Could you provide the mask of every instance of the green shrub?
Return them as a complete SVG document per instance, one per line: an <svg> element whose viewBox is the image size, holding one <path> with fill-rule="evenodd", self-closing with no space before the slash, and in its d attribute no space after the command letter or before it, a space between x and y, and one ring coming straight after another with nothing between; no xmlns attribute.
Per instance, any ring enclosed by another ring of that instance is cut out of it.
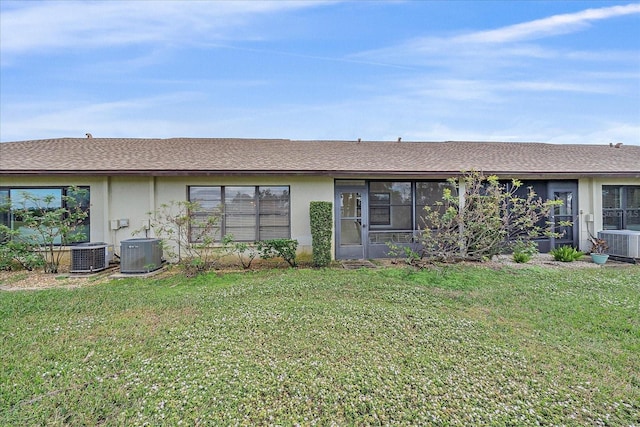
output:
<svg viewBox="0 0 640 427"><path fill-rule="evenodd" d="M519 252L521 253L513 253L512 257L514 262L519 263L526 263L530 261L532 257L532 255L525 253Z"/></svg>
<svg viewBox="0 0 640 427"><path fill-rule="evenodd" d="M526 263L531 260L534 255L538 253L538 249L536 243L532 241L522 240L518 240L512 244L512 248L513 254L512 253L513 260L517 263Z"/></svg>
<svg viewBox="0 0 640 427"><path fill-rule="evenodd" d="M315 267L319 267L328 266L331 261L331 244L333 225L333 203L324 201L312 201L310 204L310 222L312 238L312 262Z"/></svg>
<svg viewBox="0 0 640 427"><path fill-rule="evenodd" d="M567 262L572 262L578 259L584 255L583 252L579 251L571 246L567 245L563 245L550 251L550 253L556 261Z"/></svg>
<svg viewBox="0 0 640 427"><path fill-rule="evenodd" d="M256 248L261 258L266 259L281 257L292 267L296 267L297 265L296 259L298 242L297 240L289 239L273 239L256 242Z"/></svg>

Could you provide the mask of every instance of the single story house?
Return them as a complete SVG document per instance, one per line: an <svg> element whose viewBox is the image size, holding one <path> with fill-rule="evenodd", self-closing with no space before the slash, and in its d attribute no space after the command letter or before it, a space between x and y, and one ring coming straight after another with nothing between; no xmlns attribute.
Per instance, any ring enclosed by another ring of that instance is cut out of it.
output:
<svg viewBox="0 0 640 427"><path fill-rule="evenodd" d="M133 231L144 227L150 211L172 201L199 201L204 215L217 205L225 207L220 234L232 233L237 241L252 241L273 238L291 238L299 241L299 250L310 252L312 243L309 219L310 201L329 201L334 203L335 220L333 254L336 259L358 259L384 257L387 252L386 242L406 242L420 226L420 211L440 198L447 179L470 169L498 175L502 179L518 178L544 198L562 199L565 205L554 212L556 221L567 219L574 221L561 239L541 241L540 248L544 251L561 244L570 244L583 250L589 250L588 236L602 230L628 229L640 231L640 146L620 145L560 145L540 143L460 142L305 141L281 139L230 139L196 138L145 139L137 138L63 138L0 143L0 201L25 190L59 197L72 185L89 189L90 216L87 221L88 241L113 243L117 251L121 240L133 238ZM0 216L0 221L13 227L11 213Z"/></svg>

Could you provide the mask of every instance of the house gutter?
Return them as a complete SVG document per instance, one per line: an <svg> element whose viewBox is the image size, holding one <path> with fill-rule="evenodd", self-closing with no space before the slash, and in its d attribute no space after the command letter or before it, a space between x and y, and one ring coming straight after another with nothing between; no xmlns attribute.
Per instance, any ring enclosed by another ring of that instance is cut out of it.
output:
<svg viewBox="0 0 640 427"><path fill-rule="evenodd" d="M78 170L74 171L64 170L0 170L0 176L12 177L31 176L144 176L164 177L175 176L183 177L188 176L320 176L343 177L349 178L358 177L364 178L374 176L403 177L420 177L441 178L461 175L461 171L399 171L377 170L247 170ZM496 175L500 177L514 177L528 179L561 179L595 177L624 178L640 178L640 171L604 171L600 172L586 171L494 171L482 170L483 175Z"/></svg>

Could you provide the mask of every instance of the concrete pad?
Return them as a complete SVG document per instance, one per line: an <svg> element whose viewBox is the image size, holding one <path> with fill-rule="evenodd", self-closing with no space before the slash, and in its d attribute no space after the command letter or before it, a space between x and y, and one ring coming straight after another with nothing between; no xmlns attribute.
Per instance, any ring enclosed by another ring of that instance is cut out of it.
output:
<svg viewBox="0 0 640 427"><path fill-rule="evenodd" d="M163 267L153 271L142 273L124 273L118 272L113 274L108 277L111 279L136 278L145 278L152 277L159 274L166 269Z"/></svg>

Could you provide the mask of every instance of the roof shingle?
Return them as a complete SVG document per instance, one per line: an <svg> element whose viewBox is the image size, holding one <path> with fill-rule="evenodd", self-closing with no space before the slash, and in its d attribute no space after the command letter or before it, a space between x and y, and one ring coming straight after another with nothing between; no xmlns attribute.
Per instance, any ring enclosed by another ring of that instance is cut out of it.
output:
<svg viewBox="0 0 640 427"><path fill-rule="evenodd" d="M389 142L309 141L274 139L173 138L167 139L107 138L64 138L0 143L0 174L8 175L37 174L87 174L110 175L143 174L147 175L228 174L317 174L348 175L452 175L464 170L481 170L487 173L530 175L590 176L605 175L640 177L640 146L624 146L617 148L606 145L562 145L539 143L479 142Z"/></svg>

